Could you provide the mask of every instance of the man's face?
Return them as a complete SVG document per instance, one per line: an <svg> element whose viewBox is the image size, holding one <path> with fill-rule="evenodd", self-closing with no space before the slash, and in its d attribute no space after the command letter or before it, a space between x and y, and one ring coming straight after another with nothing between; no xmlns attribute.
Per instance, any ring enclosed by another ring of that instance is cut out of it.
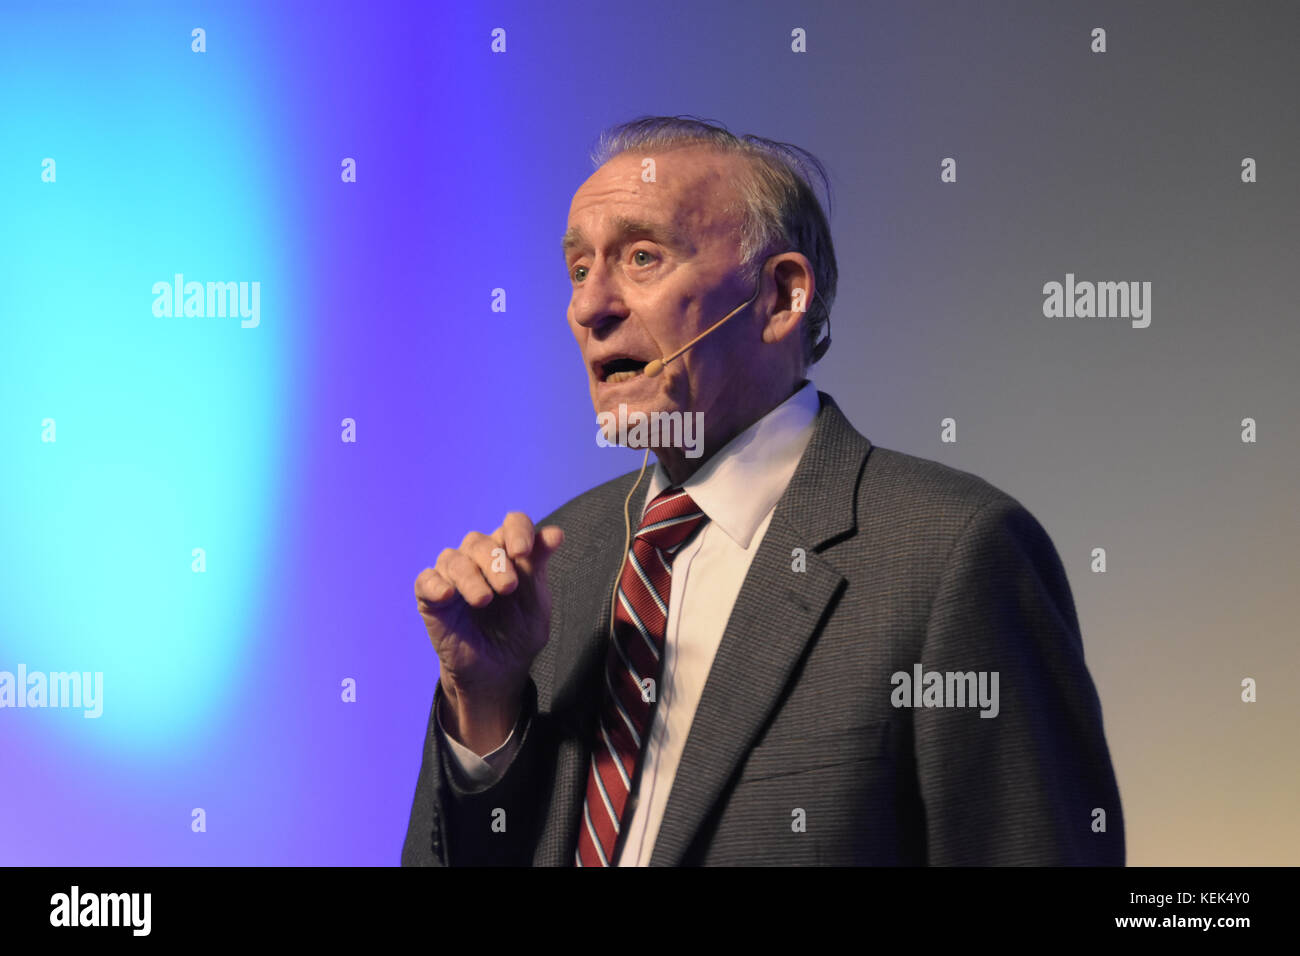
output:
<svg viewBox="0 0 1300 956"><path fill-rule="evenodd" d="M744 161L697 145L649 154L625 153L604 164L577 190L572 201L565 238L565 255L572 291L567 317L585 360L595 411L617 413L621 403L631 412L704 412L705 436L731 434L731 418L744 414L745 377L758 371L754 360L760 340L752 305L651 378L640 373L648 361L670 355L754 294L742 281L738 243L743 213L737 183ZM655 182L642 181L642 159L655 159Z"/></svg>

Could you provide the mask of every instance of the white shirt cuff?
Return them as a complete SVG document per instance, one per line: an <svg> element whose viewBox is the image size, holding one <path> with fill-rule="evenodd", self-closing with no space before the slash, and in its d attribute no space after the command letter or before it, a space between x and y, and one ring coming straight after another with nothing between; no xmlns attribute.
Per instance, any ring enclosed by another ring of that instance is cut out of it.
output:
<svg viewBox="0 0 1300 956"><path fill-rule="evenodd" d="M482 787L498 781L508 768L518 748L516 735L517 725L502 744L486 755L480 756L451 737L442 726L440 713L435 713L437 728L450 750L454 767L461 772L462 783L477 787Z"/></svg>

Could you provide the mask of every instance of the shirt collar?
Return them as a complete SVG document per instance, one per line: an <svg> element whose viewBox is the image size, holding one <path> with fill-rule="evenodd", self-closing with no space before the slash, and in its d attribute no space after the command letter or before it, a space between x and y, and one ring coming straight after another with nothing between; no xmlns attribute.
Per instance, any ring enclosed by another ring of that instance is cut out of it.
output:
<svg viewBox="0 0 1300 956"><path fill-rule="evenodd" d="M817 390L809 380L789 398L735 437L681 485L697 506L740 547L747 549L759 526L783 494L812 435L814 421L820 408ZM671 484L662 465L657 463L643 507Z"/></svg>

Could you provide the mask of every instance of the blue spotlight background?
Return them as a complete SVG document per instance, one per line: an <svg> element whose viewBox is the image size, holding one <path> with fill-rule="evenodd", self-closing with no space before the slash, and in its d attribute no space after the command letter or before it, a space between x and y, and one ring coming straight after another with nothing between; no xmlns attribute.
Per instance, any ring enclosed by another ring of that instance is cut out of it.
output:
<svg viewBox="0 0 1300 956"><path fill-rule="evenodd" d="M1229 17L1215 4L744 4L582 5L560 4L84 4L5 9L0 37L0 670L103 672L103 716L58 709L0 709L0 864L397 864L437 667L411 595L415 575L470 529L490 530L513 508L538 517L640 458L599 448L581 361L563 319L568 292L558 241L599 129L644 113L691 113L811 149L831 170L840 283L831 353L812 373L872 441L978 473L1022 500L1051 533L1071 578L1125 807L1131 864L1297 863L1299 766L1273 755L1295 752L1296 614L1297 332L1289 279L1294 271L1296 6L1256 3ZM1040 287L1070 271L1088 278L1153 281L1152 328L1044 319ZM185 279L260 283L260 320L154 316L152 286ZM1267 677L1254 709L1236 699L1242 676ZM1242 445L1239 421L1259 418L1261 443ZM939 442L940 419L959 418L958 444ZM1095 546L1113 554L1111 572L1089 573ZM1260 161L1260 182L1240 183L1241 157ZM1089 32L1106 26L1111 50L1090 53ZM958 158L958 183L939 182L940 160ZM807 31L808 53L791 53L791 29ZM490 52L492 29L506 30L506 53Z"/></svg>

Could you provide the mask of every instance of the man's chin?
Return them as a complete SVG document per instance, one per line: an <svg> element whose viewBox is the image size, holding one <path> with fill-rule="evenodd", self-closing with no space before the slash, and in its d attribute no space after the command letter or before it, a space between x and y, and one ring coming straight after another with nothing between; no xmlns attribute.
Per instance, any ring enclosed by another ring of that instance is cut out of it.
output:
<svg viewBox="0 0 1300 956"><path fill-rule="evenodd" d="M675 449L684 449L687 457L693 459L700 457L704 433L703 414L685 412L660 391L643 400L638 400L626 390L610 390L601 395L594 403L603 440L598 438L602 445L627 447L639 450L649 447L661 460L663 455L679 456L683 453Z"/></svg>

